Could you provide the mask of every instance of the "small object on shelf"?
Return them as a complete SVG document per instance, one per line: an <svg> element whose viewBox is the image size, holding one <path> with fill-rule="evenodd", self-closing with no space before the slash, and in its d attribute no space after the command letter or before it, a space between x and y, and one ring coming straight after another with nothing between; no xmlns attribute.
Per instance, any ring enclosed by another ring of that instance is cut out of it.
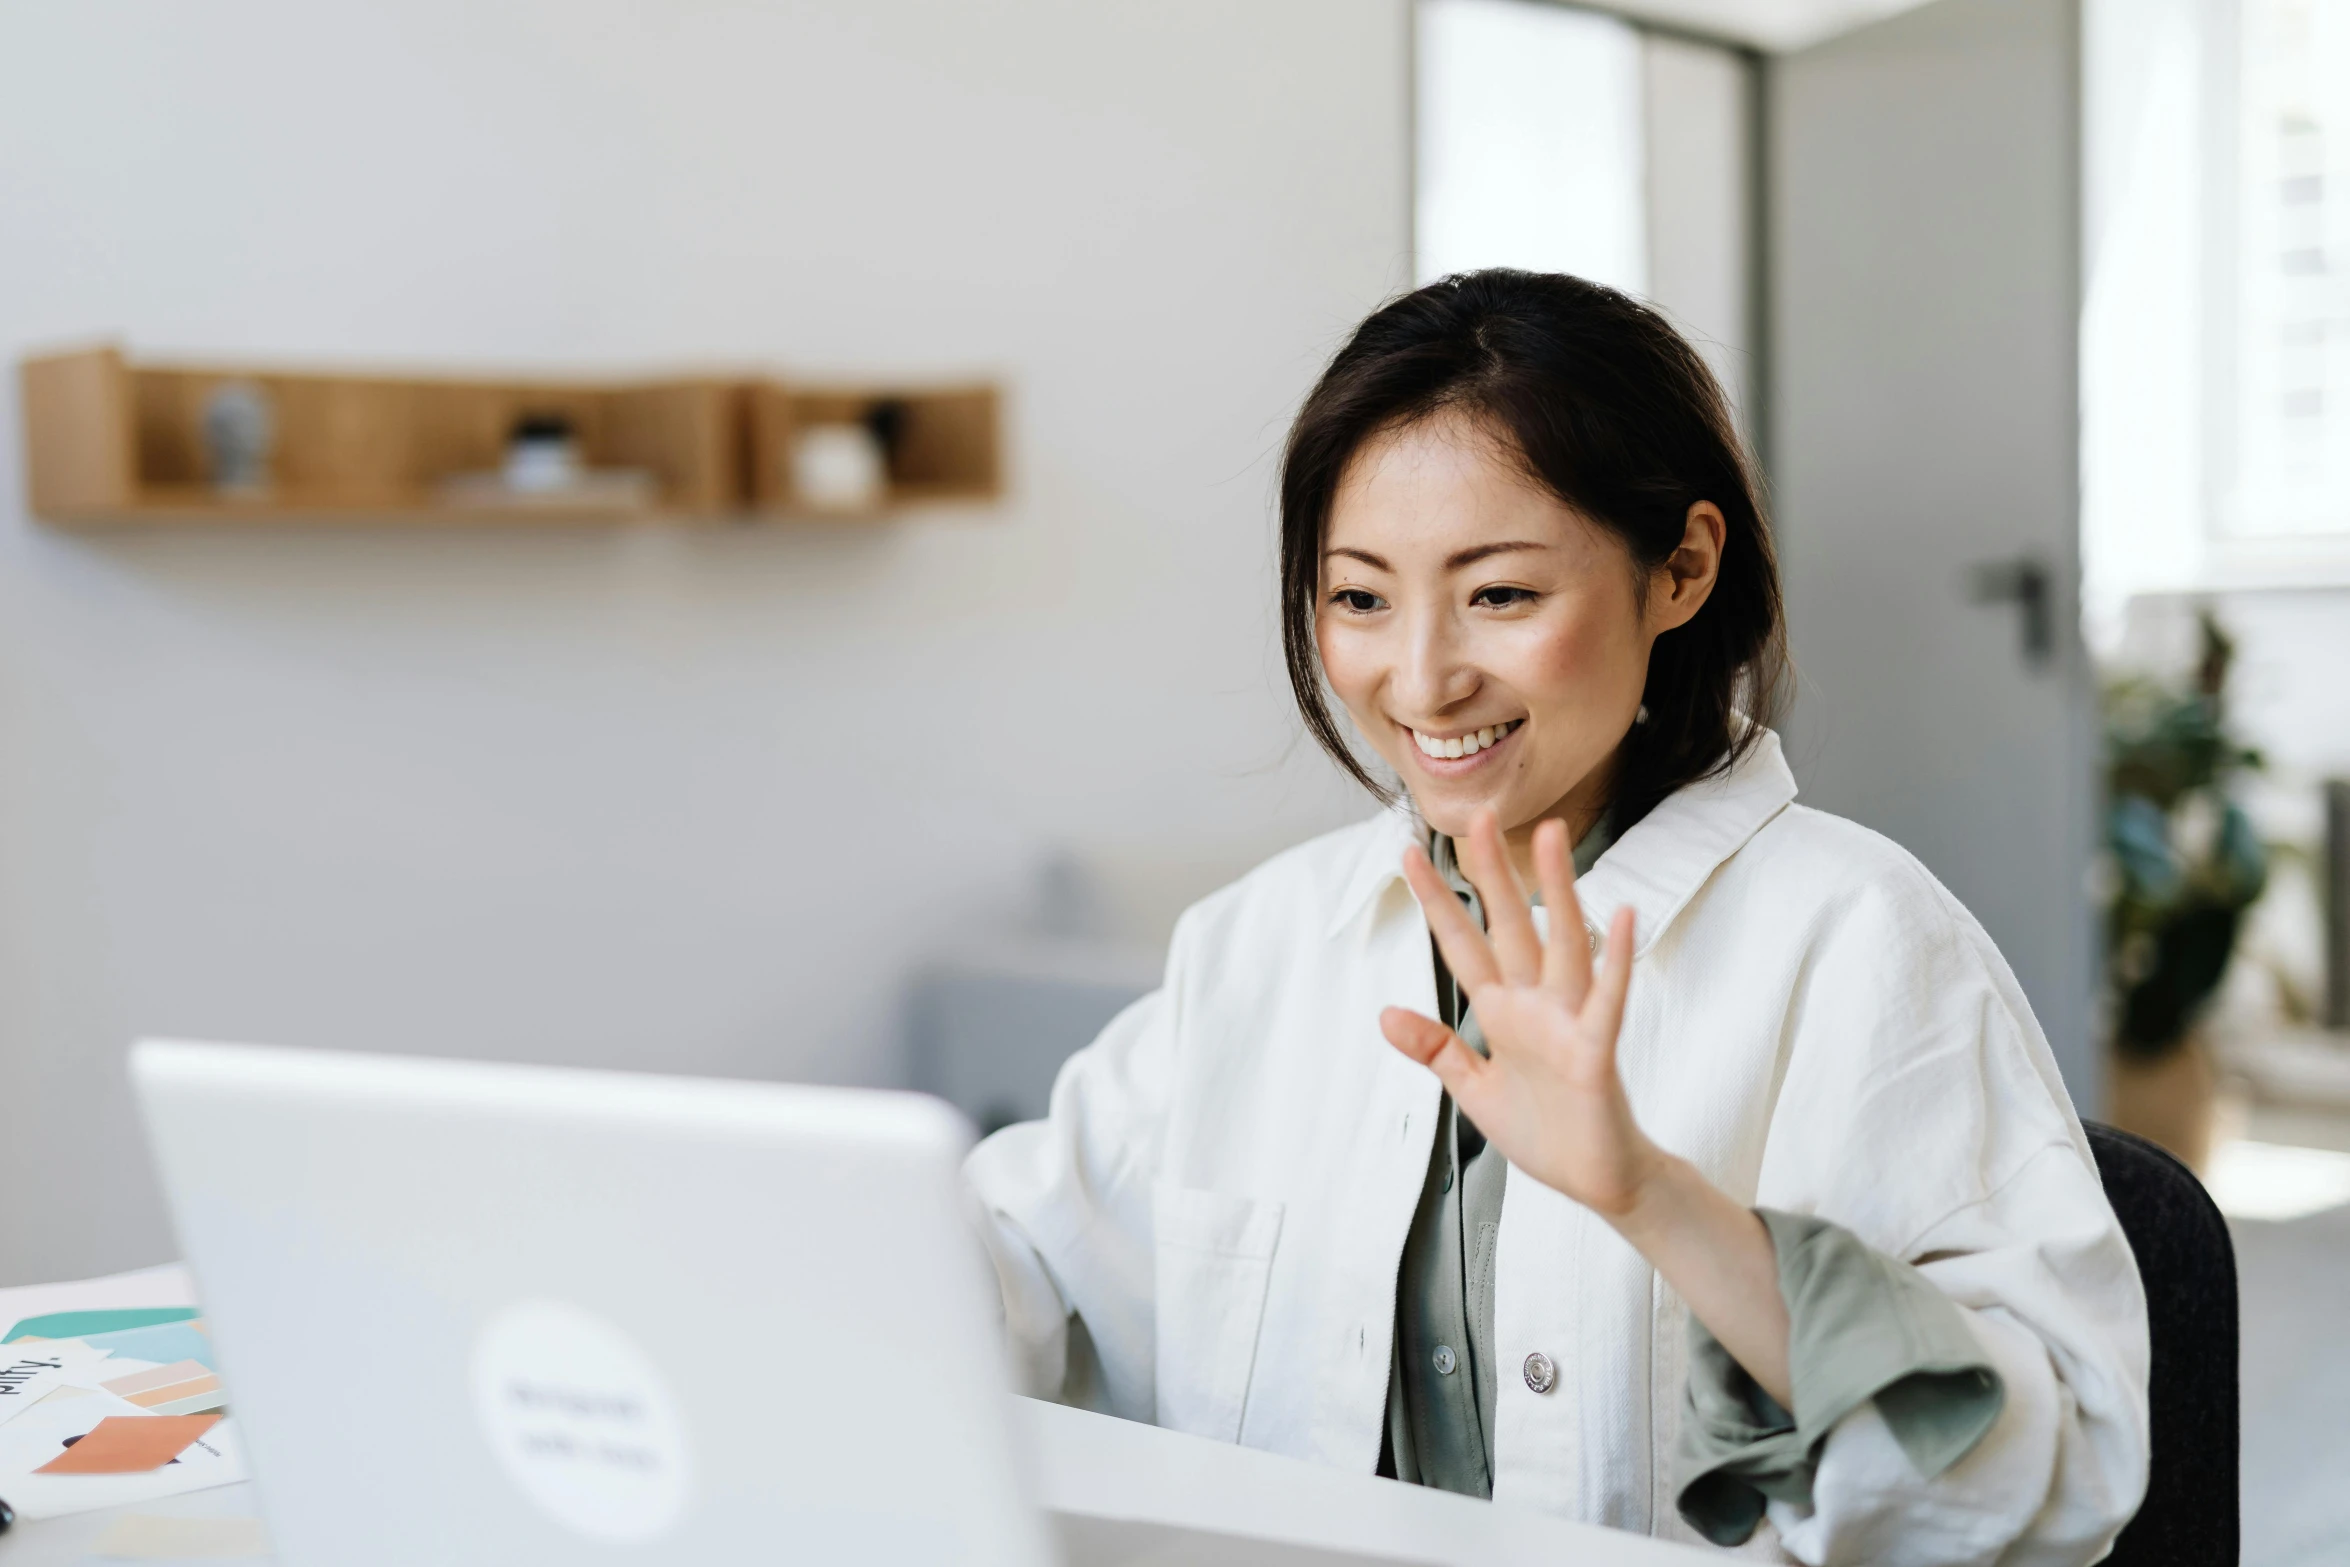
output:
<svg viewBox="0 0 2350 1567"><path fill-rule="evenodd" d="M882 449L887 467L894 472L911 415L908 403L903 398L885 397L875 401L865 414L864 423Z"/></svg>
<svg viewBox="0 0 2350 1567"><path fill-rule="evenodd" d="M275 409L266 391L253 380L238 378L221 381L206 397L202 417L203 438L213 488L225 496L259 497L271 488L270 458L275 439Z"/></svg>
<svg viewBox="0 0 2350 1567"><path fill-rule="evenodd" d="M791 451L790 471L794 497L800 505L816 511L859 512L877 509L885 497L888 480L887 454L882 443L868 423L812 423L797 431Z"/></svg>
<svg viewBox="0 0 2350 1567"><path fill-rule="evenodd" d="M1002 496L998 388L983 384L876 387L766 382L748 388L749 503L757 513L781 517L815 515L879 517L896 508L918 505L989 502Z"/></svg>
<svg viewBox="0 0 2350 1567"><path fill-rule="evenodd" d="M514 421L499 471L457 473L442 480L436 492L442 505L468 509L557 509L569 512L632 512L649 510L659 498L658 478L647 470L635 468L590 468L583 465L581 445L573 419L560 412L523 412Z"/></svg>
<svg viewBox="0 0 2350 1567"><path fill-rule="evenodd" d="M573 422L561 413L526 413L516 420L508 442L503 472L505 486L518 493L543 493L563 490L576 486L582 476L580 450Z"/></svg>

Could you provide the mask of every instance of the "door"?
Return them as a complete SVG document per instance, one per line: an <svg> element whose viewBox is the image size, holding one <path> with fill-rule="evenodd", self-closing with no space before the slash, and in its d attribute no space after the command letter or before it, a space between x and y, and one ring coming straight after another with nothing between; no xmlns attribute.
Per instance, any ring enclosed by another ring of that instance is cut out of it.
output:
<svg viewBox="0 0 2350 1567"><path fill-rule="evenodd" d="M2022 981L2084 1114L2100 1103L2094 1003L2096 929L2086 887L2093 849L2094 689L2077 620L2078 23L2073 0L1942 0L1767 64L1765 265L1771 396L1765 446L1783 542L1798 693L1786 736L1806 802L1878 828L1916 854L1980 919Z"/></svg>

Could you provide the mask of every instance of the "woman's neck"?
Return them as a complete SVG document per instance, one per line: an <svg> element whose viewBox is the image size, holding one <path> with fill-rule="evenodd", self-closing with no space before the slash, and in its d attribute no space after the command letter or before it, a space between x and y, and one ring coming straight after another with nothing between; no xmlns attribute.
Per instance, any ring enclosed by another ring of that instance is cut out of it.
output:
<svg viewBox="0 0 2350 1567"><path fill-rule="evenodd" d="M1531 888L1537 885L1532 846L1536 829L1544 820L1557 819L1564 823L1570 850L1583 841L1605 814L1611 802L1621 747L1555 802L1533 818L1508 830L1503 836L1515 870L1523 886Z"/></svg>

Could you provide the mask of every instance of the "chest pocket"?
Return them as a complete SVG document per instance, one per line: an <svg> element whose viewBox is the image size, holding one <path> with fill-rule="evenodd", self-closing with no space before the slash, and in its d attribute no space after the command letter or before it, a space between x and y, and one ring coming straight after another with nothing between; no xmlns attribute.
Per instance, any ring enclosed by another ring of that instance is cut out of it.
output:
<svg viewBox="0 0 2350 1567"><path fill-rule="evenodd" d="M1280 1202L1161 1184L1153 1192L1155 1247L1156 1424L1226 1442L1238 1441L1283 1211Z"/></svg>

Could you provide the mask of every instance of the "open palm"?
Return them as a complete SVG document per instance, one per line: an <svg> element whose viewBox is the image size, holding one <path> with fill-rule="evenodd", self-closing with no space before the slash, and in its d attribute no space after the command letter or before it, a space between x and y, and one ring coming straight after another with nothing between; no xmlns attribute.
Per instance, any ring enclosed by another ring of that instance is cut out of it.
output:
<svg viewBox="0 0 2350 1567"><path fill-rule="evenodd" d="M1517 1168L1607 1217L1628 1212L1663 1157L1637 1125L1617 1071L1616 1048L1630 977L1634 917L1628 908L1617 912L1596 974L1576 894L1564 824L1554 819L1539 824L1532 848L1548 919L1548 939L1538 932L1527 897L1507 859L1495 815L1489 810L1477 816L1465 846L1464 866L1484 905L1489 928L1481 931L1417 846L1406 851L1405 871L1447 965L1465 990L1491 1053L1482 1058L1442 1023L1404 1008L1388 1008L1381 1016L1382 1031L1397 1049L1434 1071L1464 1112Z"/></svg>

